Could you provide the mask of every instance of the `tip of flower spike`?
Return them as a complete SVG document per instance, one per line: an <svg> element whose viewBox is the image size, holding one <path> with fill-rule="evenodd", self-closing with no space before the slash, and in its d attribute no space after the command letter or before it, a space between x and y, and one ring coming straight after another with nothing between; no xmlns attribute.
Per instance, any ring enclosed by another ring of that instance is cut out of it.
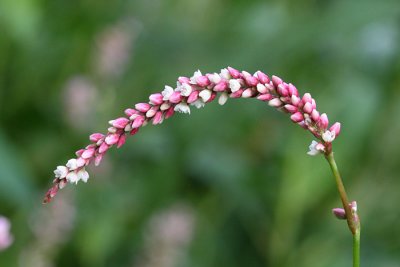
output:
<svg viewBox="0 0 400 267"><path fill-rule="evenodd" d="M54 182L56 183L47 191L45 196L42 202L43 204L47 204L47 203L51 202L51 201L56 195L59 189L58 184L58 182Z"/></svg>

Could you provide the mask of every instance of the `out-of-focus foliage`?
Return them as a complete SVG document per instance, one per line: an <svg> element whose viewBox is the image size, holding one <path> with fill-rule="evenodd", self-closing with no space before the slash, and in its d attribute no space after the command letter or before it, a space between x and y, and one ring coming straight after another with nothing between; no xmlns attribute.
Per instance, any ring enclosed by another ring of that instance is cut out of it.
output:
<svg viewBox="0 0 400 267"><path fill-rule="evenodd" d="M336 156L351 198L358 200L362 222L362 266L398 266L400 260L399 195L400 149L400 4L398 0L330 1L251 1L173 0L77 1L1 0L0 5L0 213L11 219L14 244L7 250L0 252L0 266L83 266L87 267L118 266L297 266L349 266L351 259L351 239L345 223L334 219L329 209L341 205L328 166L322 157L308 157L305 152L313 137L292 123L286 116L255 100L231 100L223 107L211 104L189 116L178 115L159 126L145 128L121 149L110 151L101 167L92 168L89 183L63 189L53 203L42 207L41 199L52 180L52 170L73 156L74 151L88 143L86 135L105 130L109 119L120 116L124 108L145 100L150 93L162 90L165 84L173 85L178 75L190 75L198 68L205 72L214 72L228 65L253 72L259 69L294 83L301 92L310 92L316 99L320 110L328 113L331 120L342 122L342 133L335 143Z"/></svg>

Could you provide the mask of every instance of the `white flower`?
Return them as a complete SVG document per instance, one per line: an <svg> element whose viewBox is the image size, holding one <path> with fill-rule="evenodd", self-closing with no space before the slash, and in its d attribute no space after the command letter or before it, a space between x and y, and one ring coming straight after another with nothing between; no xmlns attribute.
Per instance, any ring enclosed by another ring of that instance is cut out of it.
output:
<svg viewBox="0 0 400 267"><path fill-rule="evenodd" d="M77 160L75 159L69 159L66 165L67 168L68 166L69 170L74 170L78 168Z"/></svg>
<svg viewBox="0 0 400 267"><path fill-rule="evenodd" d="M186 113L190 114L190 107L185 103L180 103L176 105L174 109L176 111L182 113Z"/></svg>
<svg viewBox="0 0 400 267"><path fill-rule="evenodd" d="M232 78L229 72L229 71L225 68L221 70L220 77L226 80L228 80Z"/></svg>
<svg viewBox="0 0 400 267"><path fill-rule="evenodd" d="M313 140L309 147L309 151L306 153L309 155L314 156L319 154L325 151L325 147L320 143L316 142L318 141Z"/></svg>
<svg viewBox="0 0 400 267"><path fill-rule="evenodd" d="M236 79L233 79L229 80L229 87L230 87L232 92L235 92L239 90L241 86L240 82Z"/></svg>
<svg viewBox="0 0 400 267"><path fill-rule="evenodd" d="M215 73L213 75L212 73L209 77L209 79L212 83L217 84L221 81L221 78L219 74Z"/></svg>
<svg viewBox="0 0 400 267"><path fill-rule="evenodd" d="M89 178L89 175L87 171L83 168L77 173L78 180L81 180L86 183Z"/></svg>
<svg viewBox="0 0 400 267"><path fill-rule="evenodd" d="M218 100L218 103L221 105L223 105L227 102L228 98L228 94L225 92L221 94Z"/></svg>
<svg viewBox="0 0 400 267"><path fill-rule="evenodd" d="M78 176L76 172L70 172L66 177L66 178L68 182L77 184L77 183L79 180Z"/></svg>
<svg viewBox="0 0 400 267"><path fill-rule="evenodd" d="M199 97L201 97L203 101L203 102L207 102L211 97L211 91L209 90L203 90L199 93Z"/></svg>
<svg viewBox="0 0 400 267"><path fill-rule="evenodd" d="M58 169L54 170L54 173L56 178L65 178L67 176L68 172L68 168L64 166L57 166L57 168Z"/></svg>
<svg viewBox="0 0 400 267"><path fill-rule="evenodd" d="M190 104L194 106L198 109L203 108L205 105L205 103L200 99L199 99L194 102Z"/></svg>
<svg viewBox="0 0 400 267"><path fill-rule="evenodd" d="M162 92L163 100L169 100L170 96L173 94L174 90L173 88L167 85L166 85L164 90Z"/></svg>
<svg viewBox="0 0 400 267"><path fill-rule="evenodd" d="M177 91L180 91L182 96L186 96L186 97L190 95L192 91L192 87L189 84L185 83L177 87Z"/></svg>
<svg viewBox="0 0 400 267"><path fill-rule="evenodd" d="M192 84L196 84L197 82L197 78L201 76L202 76L202 74L200 70L197 70L190 79L190 80Z"/></svg>
<svg viewBox="0 0 400 267"><path fill-rule="evenodd" d="M335 138L335 133L334 131L330 131L329 130L325 131L322 135L322 139L326 142L331 143Z"/></svg>

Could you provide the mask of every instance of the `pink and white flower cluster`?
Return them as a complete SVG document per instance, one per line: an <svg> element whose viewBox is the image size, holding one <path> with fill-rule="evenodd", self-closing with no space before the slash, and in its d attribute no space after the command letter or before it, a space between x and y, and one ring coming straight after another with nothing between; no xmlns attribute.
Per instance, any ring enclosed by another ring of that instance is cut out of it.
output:
<svg viewBox="0 0 400 267"><path fill-rule="evenodd" d="M222 69L219 73L208 73L203 75L200 71L196 71L192 77L179 77L175 88L166 85L162 92L150 95L148 102L136 104L133 108L125 109L125 116L110 121L107 134L95 133L90 136L91 144L75 153L77 157L69 160L65 166L58 166L54 172L55 178L53 187L47 193L43 203L49 202L56 195L58 190L64 187L68 182L73 183L80 181L87 182L89 175L84 169L90 162L94 161L95 165L99 165L105 153L113 146L121 147L125 143L127 136L136 134L141 127L149 123L156 125L173 116L175 112L190 114L191 107L201 108L218 97L218 103L223 106L229 98L256 98L281 111L289 113L292 121L311 132L318 140L312 142L308 155L316 155L322 153L328 153L331 149L331 143L340 134L340 123L335 123L329 127L328 117L325 113L321 114L317 109L316 102L309 93L300 96L297 89L293 84L284 82L281 78L274 76L270 77L260 71L251 74L245 71L239 71L230 67Z"/></svg>

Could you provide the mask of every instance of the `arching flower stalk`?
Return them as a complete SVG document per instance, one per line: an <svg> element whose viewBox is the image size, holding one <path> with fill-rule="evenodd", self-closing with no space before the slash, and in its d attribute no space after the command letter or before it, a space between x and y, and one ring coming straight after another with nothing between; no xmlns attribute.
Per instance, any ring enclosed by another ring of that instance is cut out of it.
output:
<svg viewBox="0 0 400 267"><path fill-rule="evenodd" d="M150 123L154 125L161 124L164 119L168 119L177 112L190 114L191 107L202 108L206 104L217 98L220 105L224 105L229 98L256 98L279 110L289 114L291 120L314 135L317 140L312 141L307 154L312 155L324 154L330 165L335 175L342 201L345 214L352 214L343 185L338 183L339 172L333 168L334 161L332 150L332 143L340 133L341 124L337 122L329 126L329 120L327 114L318 112L316 102L308 92L300 96L297 89L292 83L287 83L277 76L270 77L260 71L252 74L229 67L223 69L218 73L208 73L203 75L200 71L196 71L192 77L179 77L175 88L166 85L162 92L151 94L147 103L138 103L133 107L125 110L125 116L109 121L110 126L106 134L94 133L89 138L92 143L76 152L76 158L71 159L64 165L60 166L54 171L55 177L53 185L47 192L43 202L48 203L54 198L58 191L69 183L76 184L80 181L87 182L89 175L84 167L93 162L97 167L107 151L113 146L121 147L125 143L127 136L136 134L140 128ZM357 227L352 220L353 216L346 216L349 227L354 235Z"/></svg>
<svg viewBox="0 0 400 267"><path fill-rule="evenodd" d="M308 154L315 155L322 153L328 154L331 150L331 143L340 134L340 123L336 122L330 128L328 117L325 113L321 114L317 109L316 102L309 93L300 96L296 87L290 83L286 83L280 78L276 76L269 77L259 70L253 75L245 71L241 72L229 66L217 73L203 75L200 71L196 71L192 77L179 77L175 88L168 86L161 92L150 95L148 103L138 103L133 108L125 109L125 116L109 121L110 126L106 134L94 133L89 138L92 143L76 152L76 157L69 160L65 165L60 166L54 171L55 177L53 186L47 193L43 203L49 202L57 193L61 189L69 183L76 184L80 181L87 182L89 175L84 167L94 161L95 166L99 165L106 152L115 145L119 148L125 143L127 136L136 134L140 128L150 123L154 125L161 124L164 119L168 119L177 112L190 114L191 106L201 108L218 97L218 103L223 106L229 98L256 98L281 111L289 113L292 121L313 134L318 140L311 143Z"/></svg>

